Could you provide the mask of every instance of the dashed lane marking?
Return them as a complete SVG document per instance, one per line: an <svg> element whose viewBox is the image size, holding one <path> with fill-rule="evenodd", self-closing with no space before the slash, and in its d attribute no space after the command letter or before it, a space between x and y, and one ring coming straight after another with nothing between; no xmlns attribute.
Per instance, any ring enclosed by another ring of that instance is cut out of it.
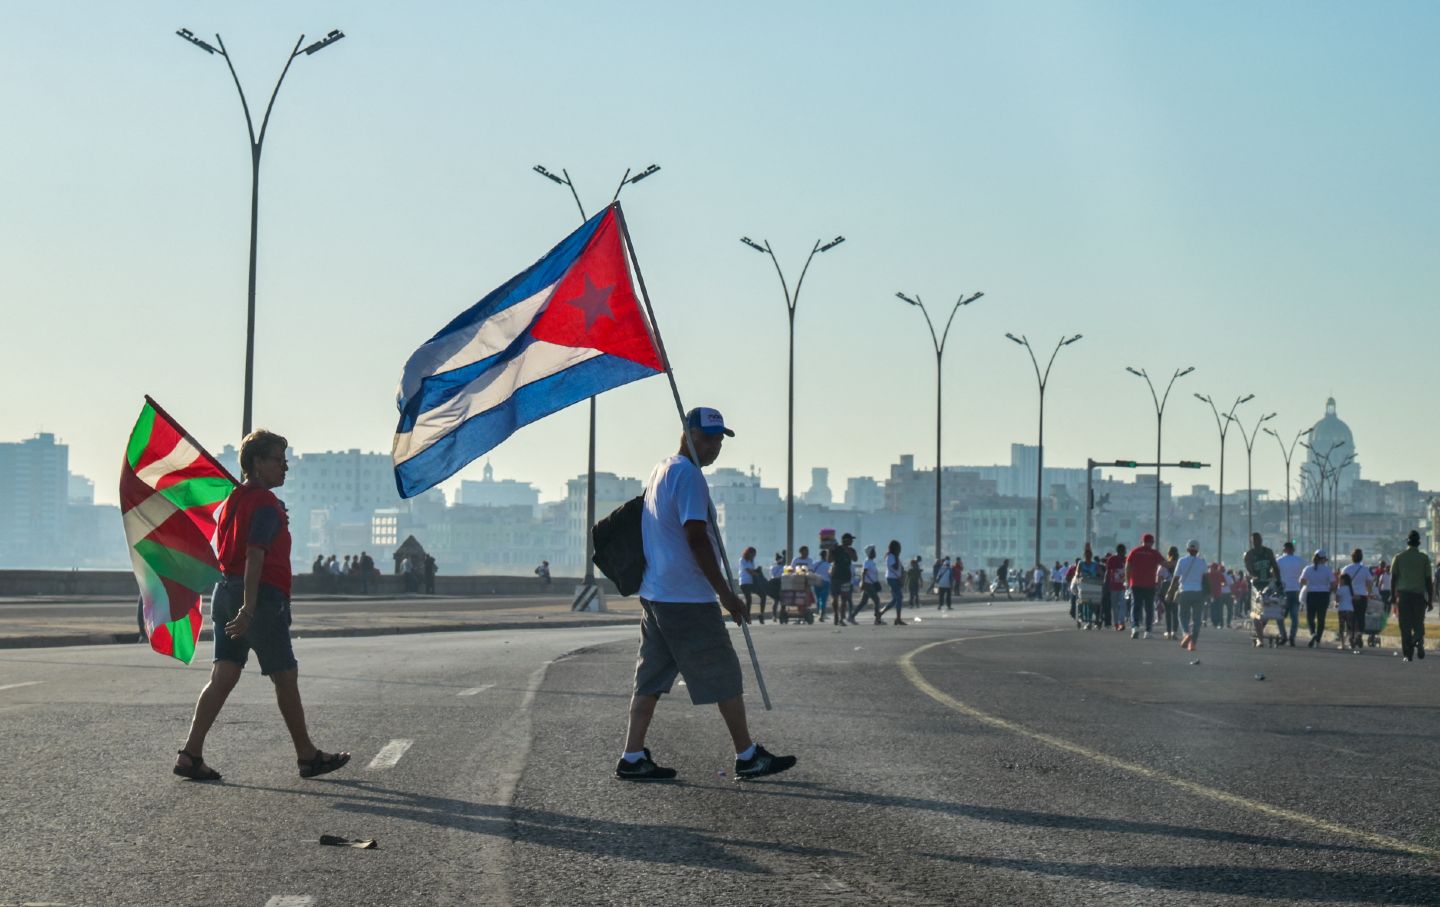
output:
<svg viewBox="0 0 1440 907"><path fill-rule="evenodd" d="M394 739L385 745L377 754L367 767L370 770L386 769L394 766L412 745L414 741L410 739Z"/></svg>
<svg viewBox="0 0 1440 907"><path fill-rule="evenodd" d="M265 907L313 907L315 900L313 896L305 895L274 895L266 902Z"/></svg>
<svg viewBox="0 0 1440 907"><path fill-rule="evenodd" d="M7 690L37 685L43 682L39 681L29 681L2 685L0 685L0 691Z"/></svg>
<svg viewBox="0 0 1440 907"><path fill-rule="evenodd" d="M468 689L458 692L457 696L467 697L477 695L494 687L495 683L491 683Z"/></svg>
<svg viewBox="0 0 1440 907"><path fill-rule="evenodd" d="M993 634L942 640L924 645L903 655L897 664L909 682L932 699L958 713L991 727L1017 735L1105 766L1177 788L1191 794L1246 811L1280 819L1316 830L1357 840L1376 846L1434 859L1440 857L1440 849L1429 847L1350 827L1328 820L1275 806L1200 784L1106 754L1056 736L1031 729L1012 721L992 715L956 699L928 682L914 664L915 657L936 647L986 639L1039 635L1066 630L1043 630L1030 632Z"/></svg>

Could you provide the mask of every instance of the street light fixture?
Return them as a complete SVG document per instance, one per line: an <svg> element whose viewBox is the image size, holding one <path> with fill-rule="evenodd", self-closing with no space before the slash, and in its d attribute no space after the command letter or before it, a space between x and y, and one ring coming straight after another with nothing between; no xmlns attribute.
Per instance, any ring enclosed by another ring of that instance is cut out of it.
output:
<svg viewBox="0 0 1440 907"><path fill-rule="evenodd" d="M954 304L942 334L937 336L928 312L918 294L913 298L899 291L895 294L897 298L921 310L930 333L937 360L936 385L936 444L935 489L935 546L934 557L938 560L942 555L942 468L941 449L942 419L942 365L944 348L953 319L960 308L968 305L982 297L985 293L976 291L967 298L963 293Z"/></svg>
<svg viewBox="0 0 1440 907"><path fill-rule="evenodd" d="M1307 442L1302 442L1301 446L1314 455L1314 461L1316 476L1310 477L1310 484L1316 494L1316 503L1312 510L1311 519L1315 526L1314 533L1323 547L1327 542L1329 510L1326 505L1325 491L1331 475L1330 458L1336 450L1344 445L1344 441L1334 441L1323 454L1316 450L1314 446ZM1301 474L1308 477L1308 470Z"/></svg>
<svg viewBox="0 0 1440 907"><path fill-rule="evenodd" d="M1160 545L1161 533L1161 488L1163 415L1173 385L1178 378L1186 376L1195 371L1194 366L1175 370L1167 384L1163 395L1158 395L1154 385L1146 370L1127 366L1126 371L1144 380L1151 393L1156 412L1157 424L1155 509L1155 526L1154 533L1157 549Z"/></svg>
<svg viewBox="0 0 1440 907"><path fill-rule="evenodd" d="M1280 448L1285 463L1286 475L1285 487L1286 491L1286 540L1293 543L1294 539L1291 518L1291 465L1295 447L1301 438L1313 433L1313 428L1300 430L1287 448L1280 436L1272 429L1266 427L1263 431L1275 438Z"/></svg>
<svg viewBox="0 0 1440 907"><path fill-rule="evenodd" d="M755 241L746 236L739 239L743 244L770 257L779 277L786 301L789 332L787 437L786 549L786 559L794 557L794 464L795 314L803 281L815 254L828 251L844 242L846 237L838 235L826 243L817 239L807 257L792 295L781 268L768 240Z"/></svg>
<svg viewBox="0 0 1440 907"><path fill-rule="evenodd" d="M583 584L572 604L572 608L585 608L596 591L593 557L594 553L592 530L596 521L596 399L593 395L589 400L589 423L585 538L586 544ZM532 169L543 177L570 190L583 224L588 218L578 192L564 167L558 175L538 163ZM635 183L659 171L659 165L651 164L638 174L631 176L631 170L627 168L612 198L613 203L626 185Z"/></svg>
<svg viewBox="0 0 1440 907"><path fill-rule="evenodd" d="M269 119L276 97L291 64L300 54L311 55L346 36L340 30L332 30L322 39L302 49L305 35L300 36L286 61L270 97L258 134L255 129L246 97L219 33L215 35L218 48L199 38L190 29L181 28L175 33L186 41L212 55L218 53L224 58L240 97L249 135L252 169L251 216L250 230L244 389L242 425L242 436L250 433L252 424L255 323L258 233L258 188L261 156Z"/></svg>
<svg viewBox="0 0 1440 907"><path fill-rule="evenodd" d="M1247 435L1243 423L1239 425L1247 455L1247 527L1246 544L1254 535L1253 523L1253 445L1264 423L1276 417L1276 413L1272 412L1261 417L1256 423L1254 429Z"/></svg>
<svg viewBox="0 0 1440 907"><path fill-rule="evenodd" d="M1034 351L1025 335L1018 336L1007 332L1005 337L1018 345L1023 346L1031 358L1039 389L1039 423L1037 447L1037 482L1035 512L1035 554L1034 563L1037 567L1043 564L1041 559L1042 543L1042 521L1044 444L1044 412L1045 394L1051 369L1060 349L1082 339L1082 335L1078 334L1060 339L1053 350L1042 375Z"/></svg>
<svg viewBox="0 0 1440 907"><path fill-rule="evenodd" d="M1210 406L1215 417L1220 439L1219 480L1219 504L1216 555L1216 562L1224 564L1223 553L1224 474L1225 462L1225 444L1230 423L1240 421L1233 415L1238 406L1255 399L1253 393L1236 399L1229 411L1222 417L1210 396L1195 393L1194 397Z"/></svg>

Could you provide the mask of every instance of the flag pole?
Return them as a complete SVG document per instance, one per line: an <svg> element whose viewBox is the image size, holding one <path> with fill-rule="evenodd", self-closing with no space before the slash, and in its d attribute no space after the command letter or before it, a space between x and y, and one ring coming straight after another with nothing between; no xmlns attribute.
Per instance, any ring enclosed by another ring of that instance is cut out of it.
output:
<svg viewBox="0 0 1440 907"><path fill-rule="evenodd" d="M197 449L210 464L219 470L237 486L241 484L222 463L217 460L214 456L159 404L147 393L144 397L146 403L178 430L184 439Z"/></svg>
<svg viewBox="0 0 1440 907"><path fill-rule="evenodd" d="M631 262L634 268L642 299L647 315L647 324L672 391L683 433L693 461L699 466L699 458L696 452L686 424L686 414L658 326L622 209L617 199L612 201L611 206L615 211ZM773 710L748 625L748 621L741 621L740 624L765 709ZM733 590L735 584L712 504L710 513L713 536L719 551L721 563L728 585Z"/></svg>

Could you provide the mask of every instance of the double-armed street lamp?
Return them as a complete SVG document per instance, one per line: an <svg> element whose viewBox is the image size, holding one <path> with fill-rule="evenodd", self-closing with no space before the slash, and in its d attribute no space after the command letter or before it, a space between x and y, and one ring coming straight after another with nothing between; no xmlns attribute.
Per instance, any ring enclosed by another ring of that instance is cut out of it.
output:
<svg viewBox="0 0 1440 907"><path fill-rule="evenodd" d="M302 54L309 56L344 38L344 32L332 29L324 38L302 47L306 36L301 35L286 61L270 97L259 131L255 129L245 94L219 33L215 35L216 46L196 36L191 30L182 28L175 33L186 41L212 55L219 54L225 61L239 94L248 130L252 171L251 215L249 250L249 265L242 435L249 435L252 426L254 353L258 232L258 187L261 156L269 120L276 97L291 64Z"/></svg>
<svg viewBox="0 0 1440 907"><path fill-rule="evenodd" d="M575 610L585 609L598 589L595 582L593 558L594 553L592 531L596 521L596 397L589 398L589 426L585 537L586 543L583 584L572 605ZM545 178L569 189L576 204L583 224L588 218L584 206L566 168L561 168L559 176L542 165L537 164L532 169ZM627 168L612 197L612 202L616 200L625 187L647 178L660 170L658 165L652 164L632 174L632 169Z"/></svg>
<svg viewBox="0 0 1440 907"><path fill-rule="evenodd" d="M786 544L786 559L794 557L794 434L795 384L795 314L803 281L810 265L816 254L827 252L845 241L845 237L838 235L827 243L817 239L807 257L792 295L782 270L768 240L756 241L745 235L739 240L745 245L770 257L779 277L786 302L789 332L787 437Z"/></svg>
<svg viewBox="0 0 1440 907"><path fill-rule="evenodd" d="M1082 339L1082 335L1078 334L1060 339L1053 350L1043 374L1039 368L1037 359L1027 337L1023 335L1017 336L1008 332L1004 335L1013 342L1025 348L1031 359L1039 389L1039 425L1037 447L1037 477L1035 525L1035 552L1034 565L1041 565L1042 537L1042 505L1044 489L1043 482L1044 448L1044 414L1045 394L1051 369L1060 349Z"/></svg>
<svg viewBox="0 0 1440 907"><path fill-rule="evenodd" d="M966 306L982 297L985 293L977 291L967 297L963 293L955 302L941 334L937 336L928 312L918 294L912 298L899 291L895 296L910 305L920 309L924 317L931 336L937 362L936 381L936 441L934 539L935 549L934 557L938 560L942 555L942 472L941 445L942 423L942 372L943 353L953 319L960 308Z"/></svg>
<svg viewBox="0 0 1440 907"><path fill-rule="evenodd" d="M1302 442L1302 446L1314 456L1314 466L1313 475L1307 470L1305 474L1316 497L1311 514L1312 531L1320 546L1327 544L1329 510L1326 505L1326 492L1332 470L1330 459L1336 450L1345 444L1341 441L1334 441L1323 453L1319 451L1309 442Z"/></svg>
<svg viewBox="0 0 1440 907"><path fill-rule="evenodd" d="M1163 416L1168 397L1175 382L1178 378L1186 376L1196 370L1193 366L1175 370L1167 384L1163 395L1157 394L1155 387L1146 370L1127 366L1126 371L1144 380L1152 395L1157 419L1155 507L1155 526L1154 533L1157 549L1160 545L1161 533L1161 477Z"/></svg>
<svg viewBox="0 0 1440 907"><path fill-rule="evenodd" d="M1225 444L1230 424L1238 421L1233 414L1239 405L1248 402L1254 398L1254 393L1237 398L1223 418L1211 397L1197 393L1194 397L1210 406L1215 417L1220 441L1219 476L1219 504L1216 555L1216 562L1224 565L1223 554L1224 477L1225 471Z"/></svg>
<svg viewBox="0 0 1440 907"><path fill-rule="evenodd" d="M1250 433L1246 433L1244 425L1238 421L1247 455L1247 529L1246 540L1248 544L1254 533L1253 520L1253 445L1264 423L1276 417L1276 413L1272 412L1263 416L1258 420Z"/></svg>
<svg viewBox="0 0 1440 907"><path fill-rule="evenodd" d="M1294 451L1301 438L1312 433L1314 428L1300 430L1287 448L1280 435L1267 426L1263 431L1275 438L1280 448L1285 465L1286 517L1286 540L1293 542L1294 540L1291 518L1291 484L1292 478L1291 467Z"/></svg>

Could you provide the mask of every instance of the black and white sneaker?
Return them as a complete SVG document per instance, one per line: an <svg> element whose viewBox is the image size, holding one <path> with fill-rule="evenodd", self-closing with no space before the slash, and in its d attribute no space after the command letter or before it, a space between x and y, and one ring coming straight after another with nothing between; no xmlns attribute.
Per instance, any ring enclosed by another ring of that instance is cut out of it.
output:
<svg viewBox="0 0 1440 907"><path fill-rule="evenodd" d="M757 743L754 755L746 760L736 759L734 773L737 780L746 780L783 772L795 766L798 760L795 756L777 756L770 753Z"/></svg>
<svg viewBox="0 0 1440 907"><path fill-rule="evenodd" d="M622 780L635 781L660 781L673 780L677 775L677 771L672 768L658 766L652 759L649 749L644 748L644 757L634 762L630 762L622 757L617 763L615 771L615 777Z"/></svg>

